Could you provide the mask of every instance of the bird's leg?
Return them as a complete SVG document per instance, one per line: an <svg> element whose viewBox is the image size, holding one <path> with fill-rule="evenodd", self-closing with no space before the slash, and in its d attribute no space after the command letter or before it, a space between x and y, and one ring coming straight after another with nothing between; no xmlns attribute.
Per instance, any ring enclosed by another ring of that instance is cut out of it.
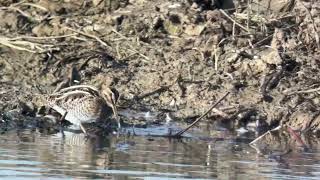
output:
<svg viewBox="0 0 320 180"><path fill-rule="evenodd" d="M87 133L83 125L81 124L83 123L80 123L80 127L83 132L83 133L87 135Z"/></svg>
<svg viewBox="0 0 320 180"><path fill-rule="evenodd" d="M61 117L59 121L60 131L64 137L63 125L62 127L62 122L65 118L67 114L67 111L65 111L63 115Z"/></svg>
<svg viewBox="0 0 320 180"><path fill-rule="evenodd" d="M85 142L86 141L90 139L88 138L95 137L90 134L88 134L82 123L80 123L80 127L83 132L85 135L84 140L85 138Z"/></svg>
<svg viewBox="0 0 320 180"><path fill-rule="evenodd" d="M60 121L60 125L61 123L65 118L67 114L67 111L65 111L65 113L61 116Z"/></svg>
<svg viewBox="0 0 320 180"><path fill-rule="evenodd" d="M132 127L133 135L136 136L135 129L134 130L135 126L135 125L134 123Z"/></svg>

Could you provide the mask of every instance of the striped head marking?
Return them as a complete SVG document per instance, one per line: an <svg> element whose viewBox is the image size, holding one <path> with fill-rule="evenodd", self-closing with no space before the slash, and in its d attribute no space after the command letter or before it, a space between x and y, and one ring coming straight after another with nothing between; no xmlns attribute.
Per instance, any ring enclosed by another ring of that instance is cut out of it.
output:
<svg viewBox="0 0 320 180"><path fill-rule="evenodd" d="M115 88L111 88L105 85L102 85L101 93L107 104L109 106L112 108L115 119L119 122L118 123L119 128L121 127L120 122L120 120L117 109L117 103L119 99L119 93Z"/></svg>

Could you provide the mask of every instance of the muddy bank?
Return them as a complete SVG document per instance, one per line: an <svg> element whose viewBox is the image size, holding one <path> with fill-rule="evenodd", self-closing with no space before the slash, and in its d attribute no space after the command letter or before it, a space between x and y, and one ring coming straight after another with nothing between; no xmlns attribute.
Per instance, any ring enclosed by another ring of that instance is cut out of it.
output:
<svg viewBox="0 0 320 180"><path fill-rule="evenodd" d="M231 92L228 98L218 106L220 110L213 110L207 119L212 122L217 120L235 127L258 121L262 125L273 127L285 123L296 129L316 132L320 128L319 105L319 68L319 47L320 3L290 0L273 4L263 0L249 3L242 1L166 1L125 0L111 1L64 1L54 2L46 0L12 1L1 2L0 19L0 110L3 122L9 121L6 114L13 111L24 117L34 117L43 104L42 95L53 91L57 88L74 84L88 84L99 86L106 79L121 92L120 109L135 109L139 111L164 112L159 114L159 118L164 120L167 112L173 120L191 120L199 116L227 91ZM25 120L29 118L16 118Z"/></svg>

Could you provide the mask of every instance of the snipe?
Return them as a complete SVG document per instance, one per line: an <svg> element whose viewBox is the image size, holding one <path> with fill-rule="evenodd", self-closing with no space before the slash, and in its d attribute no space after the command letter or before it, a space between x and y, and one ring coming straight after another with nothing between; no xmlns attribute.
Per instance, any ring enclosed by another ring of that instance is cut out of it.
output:
<svg viewBox="0 0 320 180"><path fill-rule="evenodd" d="M121 127L117 109L116 105L119 97L119 94L117 90L109 87L110 86L103 85L100 91L96 88L92 86L84 85L77 85L64 88L55 93L51 94L47 99L49 107L53 109L62 115L62 119L64 119L72 123L72 124L80 126L81 130L86 133L83 123L87 123L99 121L104 120L113 115L117 121L119 129Z"/></svg>

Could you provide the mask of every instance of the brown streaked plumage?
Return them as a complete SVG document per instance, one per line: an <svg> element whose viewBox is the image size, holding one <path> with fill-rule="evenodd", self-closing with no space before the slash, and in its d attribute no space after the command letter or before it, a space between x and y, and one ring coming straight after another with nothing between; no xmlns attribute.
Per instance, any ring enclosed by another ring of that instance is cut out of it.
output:
<svg viewBox="0 0 320 180"><path fill-rule="evenodd" d="M105 119L113 114L118 122L119 129L121 127L116 105L119 97L118 91L107 86L103 85L100 92L96 87L85 85L76 85L70 87L64 88L55 93L51 94L47 99L49 107L53 109L62 115L64 119L76 125L79 125L84 133L86 133L82 123L87 123L94 122Z"/></svg>

